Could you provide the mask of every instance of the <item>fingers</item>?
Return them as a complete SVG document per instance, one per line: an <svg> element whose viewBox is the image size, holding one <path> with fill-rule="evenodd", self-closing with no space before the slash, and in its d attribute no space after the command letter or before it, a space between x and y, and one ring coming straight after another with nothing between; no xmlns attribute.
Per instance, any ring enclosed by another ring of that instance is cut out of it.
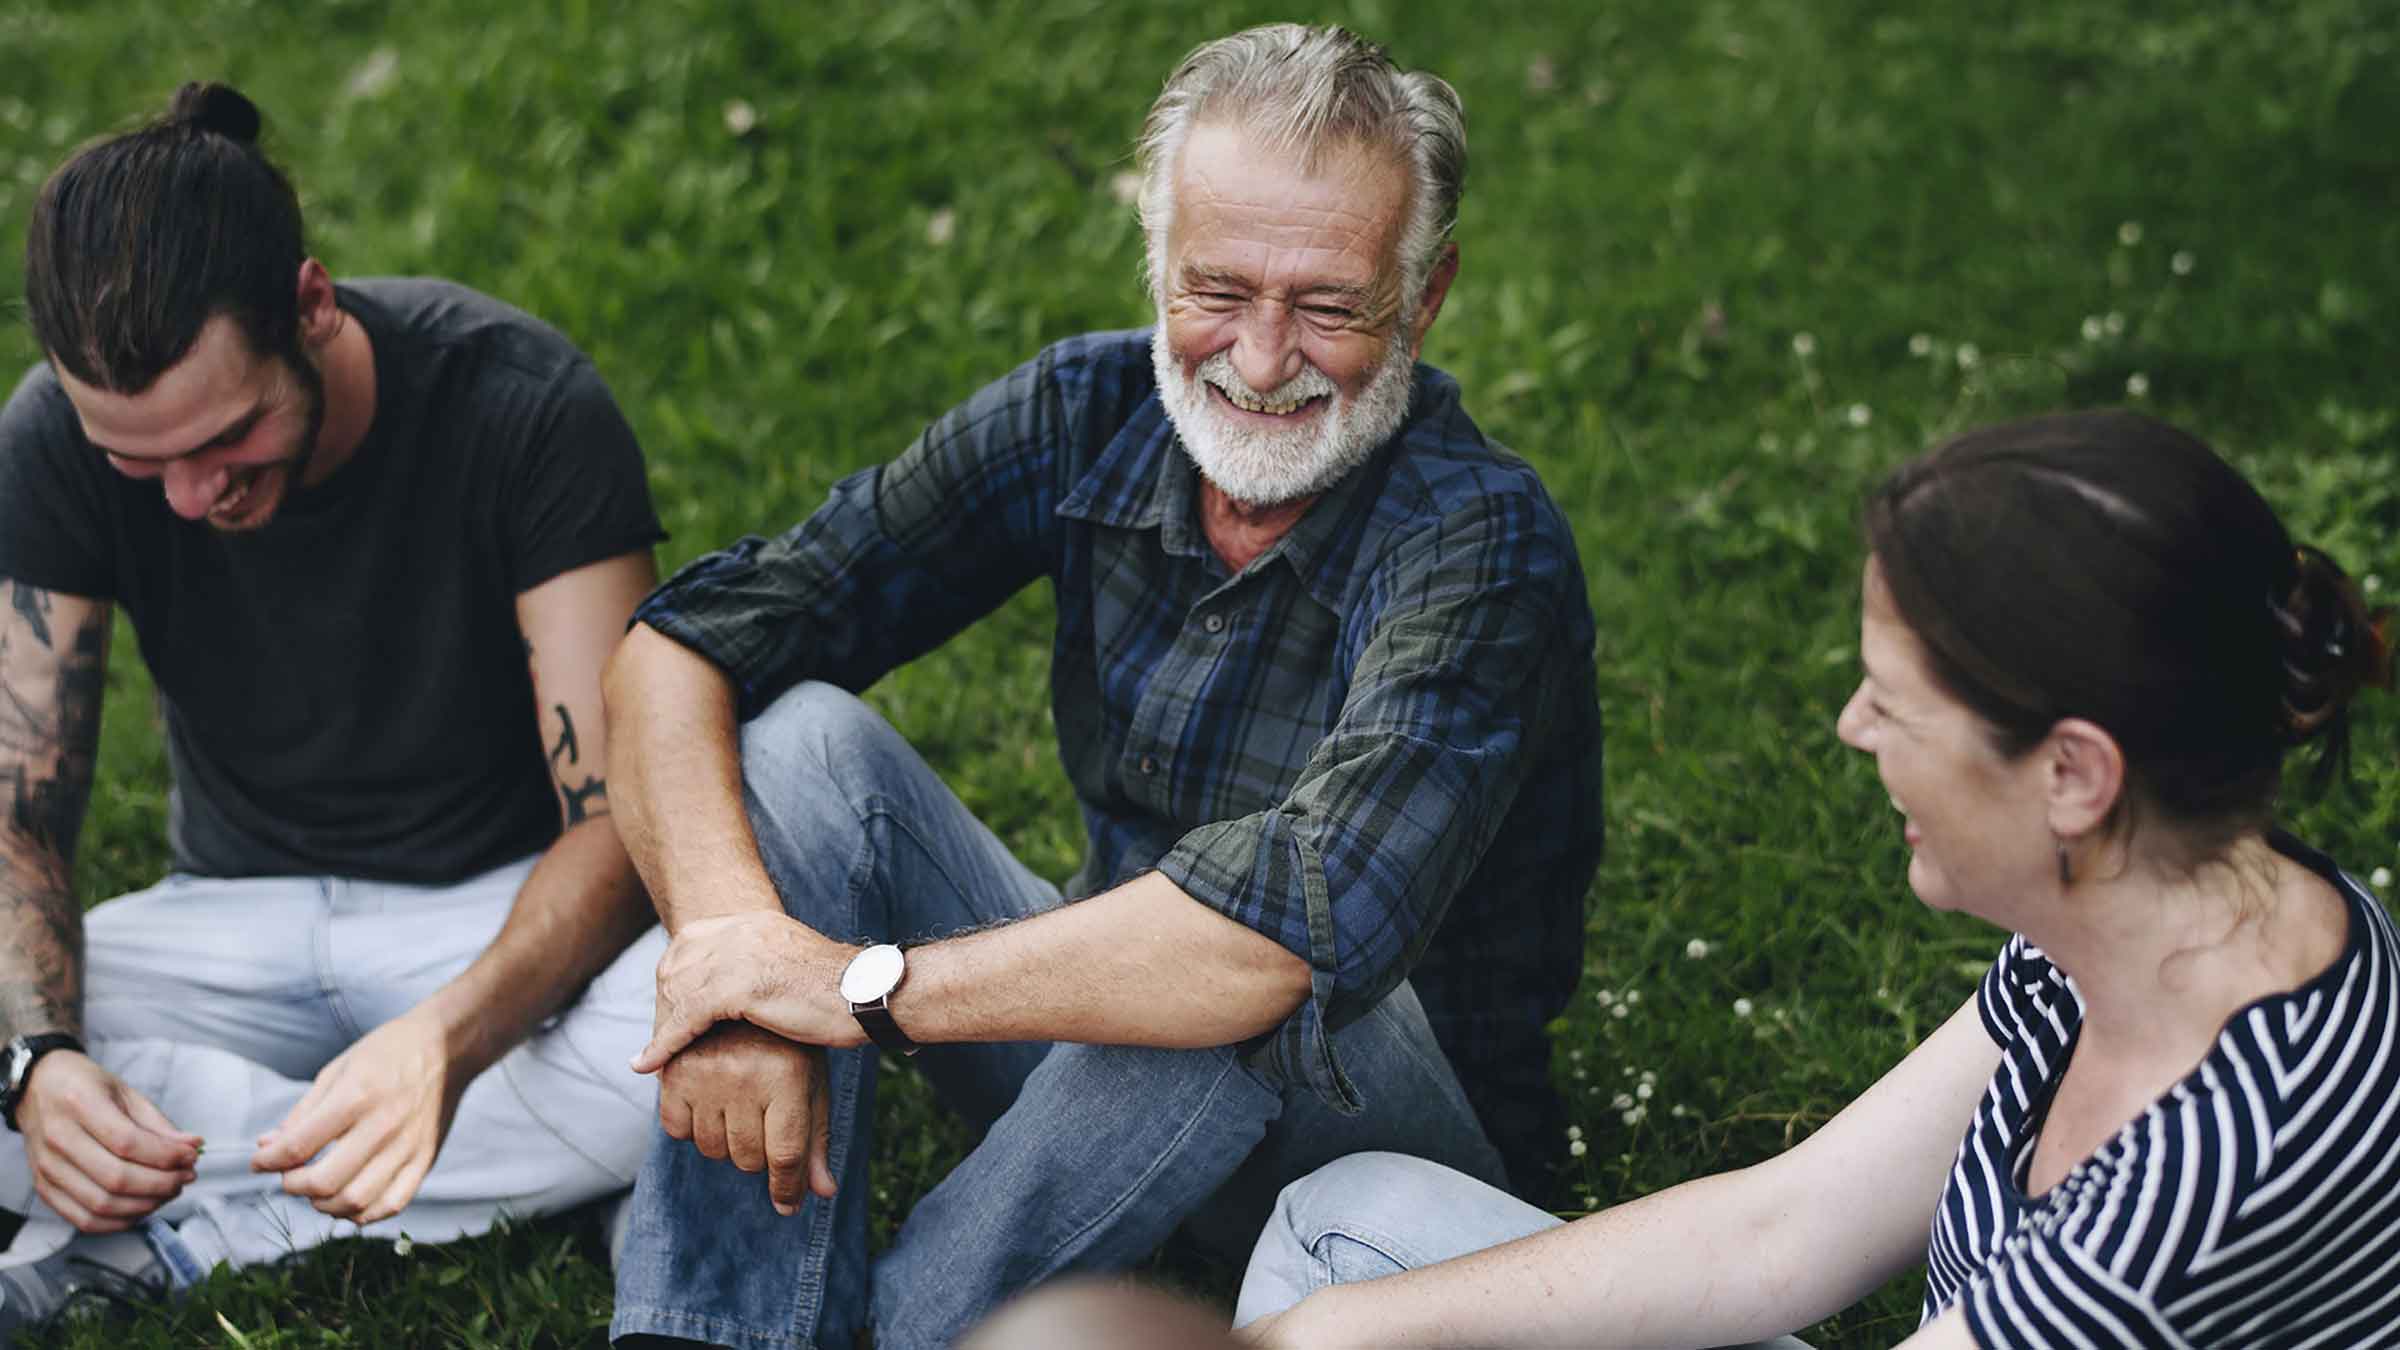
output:
<svg viewBox="0 0 2400 1350"><path fill-rule="evenodd" d="M137 1125L156 1134L188 1145L194 1152L195 1158L203 1136L180 1129L154 1104L144 1095L129 1086L120 1084L119 1102Z"/></svg>
<svg viewBox="0 0 2400 1350"><path fill-rule="evenodd" d="M810 1185L815 1194L826 1201L834 1199L838 1190L838 1182L830 1167L830 1113L824 1104L821 1093L816 1100L816 1119L814 1147L811 1152Z"/></svg>
<svg viewBox="0 0 2400 1350"><path fill-rule="evenodd" d="M716 1025L715 1019L697 1017L688 1012L689 1003L670 1010L662 1001L656 1013L652 1039L628 1062L634 1072L648 1074L658 1072L676 1055Z"/></svg>
<svg viewBox="0 0 2400 1350"><path fill-rule="evenodd" d="M112 1085L105 1108L81 1113L86 1131L117 1157L154 1170L183 1172L197 1162L199 1137L178 1131L139 1093L119 1082ZM132 1113L141 1107L148 1118L166 1125L165 1132L143 1122Z"/></svg>
<svg viewBox="0 0 2400 1350"><path fill-rule="evenodd" d="M308 1166L284 1173L283 1190L308 1199L319 1212L364 1223L371 1221L367 1213L390 1192L403 1166L412 1161L404 1148L378 1147L374 1141L351 1136L338 1144L324 1157Z"/></svg>
<svg viewBox="0 0 2400 1350"><path fill-rule="evenodd" d="M278 1125L260 1136L250 1165L254 1171L285 1171L305 1164L338 1137L355 1126L365 1110L365 1102L331 1084L330 1078L322 1074Z"/></svg>
<svg viewBox="0 0 2400 1350"><path fill-rule="evenodd" d="M763 1118L770 1199L777 1211L787 1217L796 1214L805 1186L812 1180L812 1151L819 1143L820 1134L812 1125L809 1109L814 1102L777 1099L768 1102Z"/></svg>

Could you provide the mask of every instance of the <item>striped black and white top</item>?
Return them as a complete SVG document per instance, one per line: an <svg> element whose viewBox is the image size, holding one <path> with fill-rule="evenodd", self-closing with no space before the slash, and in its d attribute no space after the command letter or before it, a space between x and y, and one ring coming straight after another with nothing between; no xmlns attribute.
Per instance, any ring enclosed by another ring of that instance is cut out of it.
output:
<svg viewBox="0 0 2400 1350"><path fill-rule="evenodd" d="M2065 976L2019 935L1986 975L1977 1003L2004 1058L1961 1146L1932 1228L1924 1311L1927 1322L1960 1301L1975 1342L1989 1350L2020 1347L2400 1347L2400 938L2380 903L2313 849L2278 836L2276 846L2321 874L2341 892L2351 912L2346 950L2328 969L2295 990L2253 1002L2234 1014L2201 1064L2041 1197L2027 1197L2023 1184L2051 1093L2064 1071L2081 1023L2081 998Z"/></svg>

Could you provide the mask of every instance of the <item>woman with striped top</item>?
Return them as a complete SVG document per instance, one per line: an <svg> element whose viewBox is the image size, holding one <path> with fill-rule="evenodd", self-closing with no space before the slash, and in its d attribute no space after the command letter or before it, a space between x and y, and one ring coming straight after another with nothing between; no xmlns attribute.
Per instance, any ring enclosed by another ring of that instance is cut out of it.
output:
<svg viewBox="0 0 2400 1350"><path fill-rule="evenodd" d="M1347 1158L1287 1189L1253 1262L1236 1321L1261 1345L1722 1345L1812 1324L1925 1257L1924 1319L1907 1347L2400 1346L2400 935L2372 895L2271 822L2286 749L2317 740L2331 770L2345 753L2351 695L2391 679L2391 647L2354 586L2323 553L2296 547L2255 490L2204 445L2172 427L2121 412L2039 418L1968 434L1900 468L1869 499L1859 687L1836 722L1843 742L1873 755L1911 851L1908 882L1925 904L1975 914L2014 932L1973 999L1855 1103L1789 1153L1566 1224L1427 1164L1386 1154Z"/></svg>

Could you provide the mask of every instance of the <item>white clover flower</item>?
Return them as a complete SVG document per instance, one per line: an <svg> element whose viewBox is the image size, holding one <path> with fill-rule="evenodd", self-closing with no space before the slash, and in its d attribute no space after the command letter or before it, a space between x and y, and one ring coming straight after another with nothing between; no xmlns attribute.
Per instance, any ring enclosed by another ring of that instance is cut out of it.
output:
<svg viewBox="0 0 2400 1350"><path fill-rule="evenodd" d="M1599 1006L1606 1007L1616 1002L1616 995L1614 990L1609 988L1602 988L1595 991L1594 997L1596 1002Z"/></svg>
<svg viewBox="0 0 2400 1350"><path fill-rule="evenodd" d="M2102 320L2104 329L2109 336L2121 336L2126 329L2126 319L2122 312L2116 311L2111 311Z"/></svg>
<svg viewBox="0 0 2400 1350"><path fill-rule="evenodd" d="M2389 868L2379 867L2374 870L2369 879L2370 885L2380 891L2389 888L2392 882L2393 875Z"/></svg>
<svg viewBox="0 0 2400 1350"><path fill-rule="evenodd" d="M1671 1118L1682 1119L1691 1113L1686 1105L1678 1103L1672 1106L1670 1110Z"/></svg>
<svg viewBox="0 0 2400 1350"><path fill-rule="evenodd" d="M1121 205L1131 206L1138 201L1143 184L1142 175L1130 170L1117 172L1111 177L1109 185L1111 197Z"/></svg>
<svg viewBox="0 0 2400 1350"><path fill-rule="evenodd" d="M1610 1008L1610 1013L1613 1018L1624 1019L1629 1015L1630 1009L1626 1003L1619 1002Z"/></svg>
<svg viewBox="0 0 2400 1350"><path fill-rule="evenodd" d="M723 121L728 132L737 138L748 135L757 125L758 117L756 110L748 101L737 98L726 102L723 108Z"/></svg>
<svg viewBox="0 0 2400 1350"><path fill-rule="evenodd" d="M2143 237L2143 226L2137 221L2129 220L2120 224L2117 231L2117 238L2120 245L2130 248L2139 244Z"/></svg>
<svg viewBox="0 0 2400 1350"><path fill-rule="evenodd" d="M1752 1016L1754 1011L1754 1005L1751 1000L1745 997L1739 997L1732 1003L1732 1011L1737 1018L1748 1018Z"/></svg>
<svg viewBox="0 0 2400 1350"><path fill-rule="evenodd" d="M2190 275L2196 266L2196 257L2190 250L2178 250L2170 259L2170 269L2174 275L2180 277Z"/></svg>
<svg viewBox="0 0 2400 1350"><path fill-rule="evenodd" d="M1888 985L1879 985L1875 991L1874 997L1878 1000L1888 1000L1891 996L1891 992Z"/></svg>
<svg viewBox="0 0 2400 1350"><path fill-rule="evenodd" d="M1568 1151L1570 1156L1576 1158L1584 1157L1588 1151L1588 1145L1582 1140L1574 1140L1569 1144Z"/></svg>
<svg viewBox="0 0 2400 1350"><path fill-rule="evenodd" d="M926 235L928 242L937 247L945 245L954 237L957 218L954 208L945 206L932 213L927 222Z"/></svg>
<svg viewBox="0 0 2400 1350"><path fill-rule="evenodd" d="M1611 1108L1620 1111L1631 1108L1635 1104L1635 1100L1630 1093L1622 1092L1615 1094L1611 1101Z"/></svg>
<svg viewBox="0 0 2400 1350"><path fill-rule="evenodd" d="M1933 340L1929 334L1919 332L1911 336L1908 341L1908 351L1913 356L1922 358L1930 354L1933 346Z"/></svg>
<svg viewBox="0 0 2400 1350"><path fill-rule="evenodd" d="M1650 1082L1645 1081L1638 1084L1633 1094L1638 1101L1647 1102L1654 1094L1654 1087Z"/></svg>
<svg viewBox="0 0 2400 1350"><path fill-rule="evenodd" d="M1685 952L1687 959L1697 960L1706 958L1710 951L1710 945L1706 940L1699 938L1693 938L1686 943Z"/></svg>
<svg viewBox="0 0 2400 1350"><path fill-rule="evenodd" d="M1817 349L1817 340L1811 332L1801 331L1794 334L1791 340L1791 348L1795 355L1804 359L1813 356Z"/></svg>
<svg viewBox="0 0 2400 1350"><path fill-rule="evenodd" d="M2125 386L2126 393L2129 398L2137 400L2146 398L2150 390L2150 384L2146 374L2136 371L2127 378Z"/></svg>
<svg viewBox="0 0 2400 1350"><path fill-rule="evenodd" d="M1622 1113L1620 1118L1623 1124L1629 1128L1638 1126L1646 1119L1647 1111L1646 1106L1638 1105Z"/></svg>
<svg viewBox="0 0 2400 1350"><path fill-rule="evenodd" d="M1871 408L1866 403L1852 403L1845 412L1845 419L1853 428L1864 428L1870 424L1873 416Z"/></svg>
<svg viewBox="0 0 2400 1350"><path fill-rule="evenodd" d="M404 1235L394 1241L392 1245L393 1254L404 1259L412 1254L414 1246L413 1239L408 1236Z"/></svg>
<svg viewBox="0 0 2400 1350"><path fill-rule="evenodd" d="M2367 574L2362 581L2363 589L2370 593L2379 591L2382 585L2379 574Z"/></svg>
<svg viewBox="0 0 2400 1350"><path fill-rule="evenodd" d="M1980 362L1980 350L1974 343L1961 343L1955 351L1955 360L1962 370L1973 370Z"/></svg>
<svg viewBox="0 0 2400 1350"><path fill-rule="evenodd" d="M1576 1124L1570 1124L1566 1130L1566 1137L1571 1141L1581 1140L1584 1133L1582 1127Z"/></svg>
<svg viewBox="0 0 2400 1350"><path fill-rule="evenodd" d="M2103 321L2097 316L2087 316L2081 321L2080 334L2085 343L2098 343L2104 335Z"/></svg>
<svg viewBox="0 0 2400 1350"><path fill-rule="evenodd" d="M1639 1077L1639 1081L1644 1084L1655 1084L1657 1077L1655 1070L1643 1070Z"/></svg>
<svg viewBox="0 0 2400 1350"><path fill-rule="evenodd" d="M1595 1195L1587 1193L1579 1197L1581 1207L1586 1211L1595 1211L1598 1207L1598 1201Z"/></svg>
<svg viewBox="0 0 2400 1350"><path fill-rule="evenodd" d="M1628 1005L1637 1005L1641 1000L1641 992L1637 989L1628 989L1623 996L1623 1002Z"/></svg>

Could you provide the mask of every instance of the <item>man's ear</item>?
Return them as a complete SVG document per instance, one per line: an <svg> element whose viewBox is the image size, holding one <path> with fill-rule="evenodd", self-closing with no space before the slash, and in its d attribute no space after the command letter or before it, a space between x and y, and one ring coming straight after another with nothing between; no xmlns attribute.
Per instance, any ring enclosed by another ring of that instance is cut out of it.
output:
<svg viewBox="0 0 2400 1350"><path fill-rule="evenodd" d="M1438 314L1459 268L1460 254L1457 244L1453 242L1445 245L1442 256L1428 274L1424 292L1411 334L1411 357L1420 356L1425 337Z"/></svg>
<svg viewBox="0 0 2400 1350"><path fill-rule="evenodd" d="M2041 756L2049 826L2055 835L2068 839L2079 838L2104 826L2115 812L2125 789L2125 759L2113 736L2096 724L2081 718L2065 718L2056 723L2036 753Z"/></svg>
<svg viewBox="0 0 2400 1350"><path fill-rule="evenodd" d="M320 262L312 257L304 260L298 271L296 291L299 336L306 345L316 347L330 340L339 330L343 322L338 306L334 285L329 274Z"/></svg>

